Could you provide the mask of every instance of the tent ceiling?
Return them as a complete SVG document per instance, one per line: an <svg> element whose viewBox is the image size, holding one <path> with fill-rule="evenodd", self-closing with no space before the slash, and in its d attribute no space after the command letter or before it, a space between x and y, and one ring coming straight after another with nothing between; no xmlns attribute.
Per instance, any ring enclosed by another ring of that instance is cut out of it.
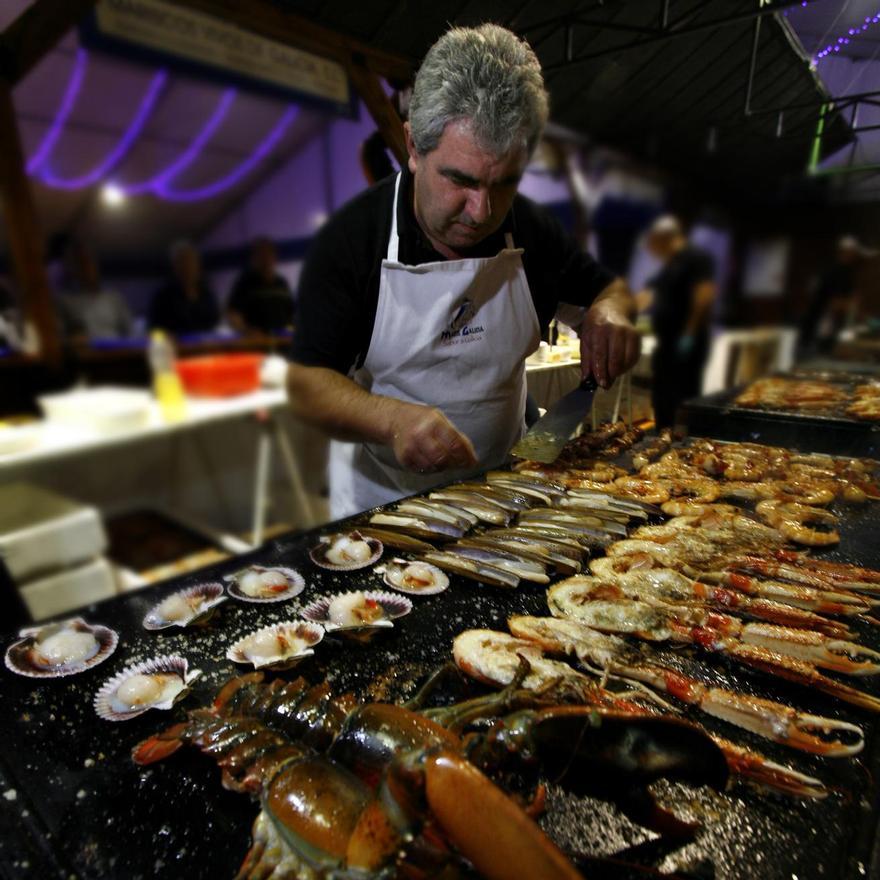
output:
<svg viewBox="0 0 880 880"><path fill-rule="evenodd" d="M276 0L281 7L389 51L401 53L416 63L449 23L466 25L495 20L528 37L543 64L552 98L552 118L557 122L697 180L707 188L735 193L738 198L767 191L782 179L799 177L807 165L822 89L786 22L771 15L762 18L751 106L757 113L747 117L744 111L754 29L755 0L670 0L669 23L681 22L682 34L657 40L639 29L656 28L662 3L637 0L602 2L595 0L465 0L428 4L412 0L369 0L355 6L343 0ZM849 137L844 121L834 118L826 128L826 149L839 148ZM777 136L778 114L767 109L806 104L813 105L784 112L781 138ZM714 20L738 17L730 23L708 27ZM567 32L564 22L582 18Z"/></svg>

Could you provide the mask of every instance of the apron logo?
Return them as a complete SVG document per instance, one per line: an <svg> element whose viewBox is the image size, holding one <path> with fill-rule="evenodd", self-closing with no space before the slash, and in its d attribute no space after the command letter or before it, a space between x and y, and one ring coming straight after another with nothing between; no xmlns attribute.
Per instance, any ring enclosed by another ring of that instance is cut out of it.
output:
<svg viewBox="0 0 880 880"><path fill-rule="evenodd" d="M456 344L461 341L463 337L470 337L482 335L485 329L481 326L472 326L468 323L476 316L476 307L470 299L465 298L456 308L449 324L441 333L441 344ZM470 339L466 341L476 341Z"/></svg>

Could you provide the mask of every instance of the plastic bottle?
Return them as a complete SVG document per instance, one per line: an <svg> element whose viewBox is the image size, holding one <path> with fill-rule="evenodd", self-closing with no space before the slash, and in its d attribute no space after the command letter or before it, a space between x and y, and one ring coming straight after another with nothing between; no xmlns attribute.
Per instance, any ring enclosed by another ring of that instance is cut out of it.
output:
<svg viewBox="0 0 880 880"><path fill-rule="evenodd" d="M148 352L148 356L153 378L153 387L163 420L168 423L180 421L186 416L186 400L180 380L175 367L175 354L173 345L164 332L160 330L156 330L151 333Z"/></svg>

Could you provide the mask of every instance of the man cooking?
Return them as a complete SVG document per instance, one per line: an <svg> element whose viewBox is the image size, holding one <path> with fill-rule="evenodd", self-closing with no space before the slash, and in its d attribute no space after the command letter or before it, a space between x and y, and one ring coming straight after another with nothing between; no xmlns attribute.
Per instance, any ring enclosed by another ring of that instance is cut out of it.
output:
<svg viewBox="0 0 880 880"><path fill-rule="evenodd" d="M287 381L291 405L301 418L326 430L337 442L332 443L330 473L332 516L339 518L500 464L523 432L526 395L525 362L561 303L585 308L580 330L583 372L606 386L637 361L640 343L631 323L633 302L626 285L581 251L549 214L516 191L548 116L548 100L539 63L528 44L498 25L451 29L429 50L416 78L405 130L409 166L354 199L329 220L317 237L302 273L299 295L300 314Z"/></svg>

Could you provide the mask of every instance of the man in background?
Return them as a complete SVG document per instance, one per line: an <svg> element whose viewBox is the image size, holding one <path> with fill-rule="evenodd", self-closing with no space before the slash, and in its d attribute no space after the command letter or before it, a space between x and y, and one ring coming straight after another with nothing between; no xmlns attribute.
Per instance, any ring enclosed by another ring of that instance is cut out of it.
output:
<svg viewBox="0 0 880 880"><path fill-rule="evenodd" d="M88 245L80 239L68 238L61 245L61 268L57 306L62 329L65 337L71 340L104 339L118 339L130 337L133 327L133 318L127 305L118 291L103 286L97 261Z"/></svg>
<svg viewBox="0 0 880 880"><path fill-rule="evenodd" d="M206 333L216 329L220 316L216 299L203 276L200 256L194 245L190 241L181 240L173 244L170 251L172 270L172 275L154 295L149 308L149 328L161 329L174 335Z"/></svg>
<svg viewBox="0 0 880 880"><path fill-rule="evenodd" d="M277 256L274 244L268 237L259 237L252 243L248 267L240 274L233 287L227 306L227 318L231 327L241 333L272 333L291 328L294 316L294 302L288 282L276 269Z"/></svg>
<svg viewBox="0 0 880 880"><path fill-rule="evenodd" d="M808 351L814 348L822 352L830 352L840 332L848 322L854 319L858 308L858 291L857 278L858 270L865 260L876 255L875 251L865 248L854 236L846 235L838 240L833 262L816 279L810 302L802 324L800 341L802 348Z"/></svg>
<svg viewBox="0 0 880 880"><path fill-rule="evenodd" d="M637 299L641 311L651 308L652 324L657 343L652 362L653 379L652 398L657 428L672 427L677 409L683 401L700 393L703 369L708 355L711 308L717 292L714 277L714 261L708 253L690 244L678 219L669 214L656 219L648 231L647 245L649 250L662 264L662 268Z"/></svg>

